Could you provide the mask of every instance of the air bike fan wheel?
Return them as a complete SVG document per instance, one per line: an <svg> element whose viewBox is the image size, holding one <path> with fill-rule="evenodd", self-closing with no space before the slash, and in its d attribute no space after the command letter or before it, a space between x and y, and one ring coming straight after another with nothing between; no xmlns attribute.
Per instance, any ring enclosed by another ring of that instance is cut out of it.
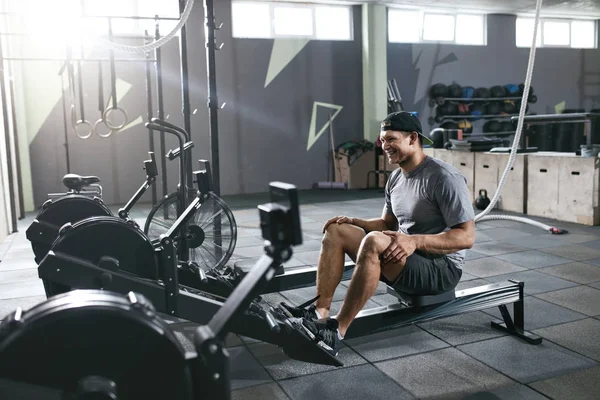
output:
<svg viewBox="0 0 600 400"><path fill-rule="evenodd" d="M224 266L230 258L235 248L237 237L237 227L234 215L225 202L211 191L208 197L197 211L185 229L185 234L189 249L189 261L193 261L206 271ZM156 204L149 214L145 224L144 231L151 240L156 240L170 228L178 218L177 207L178 193L172 193Z"/></svg>

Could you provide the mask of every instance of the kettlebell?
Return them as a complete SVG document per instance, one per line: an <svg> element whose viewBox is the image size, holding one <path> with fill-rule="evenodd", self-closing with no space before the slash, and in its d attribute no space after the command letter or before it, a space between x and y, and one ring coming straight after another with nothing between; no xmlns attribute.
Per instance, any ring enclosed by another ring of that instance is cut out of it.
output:
<svg viewBox="0 0 600 400"><path fill-rule="evenodd" d="M487 196L487 190L483 189L482 188L479 192L479 196L475 199L475 207L480 210L485 210L489 205L491 201L490 200Z"/></svg>

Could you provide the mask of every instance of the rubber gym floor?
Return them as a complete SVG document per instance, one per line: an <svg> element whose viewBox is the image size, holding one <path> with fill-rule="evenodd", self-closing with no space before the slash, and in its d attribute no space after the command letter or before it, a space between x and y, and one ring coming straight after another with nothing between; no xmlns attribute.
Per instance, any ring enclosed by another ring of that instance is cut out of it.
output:
<svg viewBox="0 0 600 400"><path fill-rule="evenodd" d="M463 275L458 290L512 278L525 282L525 323L527 329L543 338L541 346L530 345L490 328L490 320L500 317L497 307L350 340L339 356L345 365L340 368L328 367L291 360L274 346L229 334L227 344L230 351L233 399L411 399L415 398L510 399L600 399L600 228L533 218L570 231L565 235L552 235L532 226L509 221L478 222L475 247L468 251ZM340 214L369 218L380 215L383 193L373 192L302 191L300 195L304 244L296 248L287 266L316 265L319 252L322 225L329 217ZM35 216L33 212L19 223L19 231L0 244L0 319L20 305L25 309L45 300L43 286L38 277L31 249L24 232ZM258 258L262 252L256 205L267 200L265 195L223 197L234 211L239 229L236 249L232 260ZM270 303L286 301L298 304L314 296L314 287L263 296ZM196 324L171 319L172 326L185 346L191 349L190 337ZM397 301L385 292L385 286L381 285L365 308L371 308ZM348 281L343 281L335 295L332 312L338 311L346 291ZM131 215L142 224L150 206L137 206Z"/></svg>

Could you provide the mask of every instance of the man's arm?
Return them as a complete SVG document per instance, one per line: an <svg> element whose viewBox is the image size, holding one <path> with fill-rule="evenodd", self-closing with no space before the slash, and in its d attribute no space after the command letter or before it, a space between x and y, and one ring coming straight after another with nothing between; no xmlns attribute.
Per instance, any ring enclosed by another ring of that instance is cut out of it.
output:
<svg viewBox="0 0 600 400"><path fill-rule="evenodd" d="M357 226L365 230L367 233L373 231L397 230L397 220L393 214L388 213L384 210L382 217L367 220L359 218L352 218L352 223Z"/></svg>
<svg viewBox="0 0 600 400"><path fill-rule="evenodd" d="M428 253L437 254L450 254L462 250L472 248L475 241L475 226L474 219L452 227L450 230L438 234L420 235L411 235L408 237L413 239L417 250L420 250Z"/></svg>

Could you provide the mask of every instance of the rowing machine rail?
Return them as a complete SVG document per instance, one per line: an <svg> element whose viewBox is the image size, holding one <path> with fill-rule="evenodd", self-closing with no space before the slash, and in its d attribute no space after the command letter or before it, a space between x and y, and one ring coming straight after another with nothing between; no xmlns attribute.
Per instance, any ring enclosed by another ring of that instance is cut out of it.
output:
<svg viewBox="0 0 600 400"><path fill-rule="evenodd" d="M430 321L464 313L485 309L498 306L505 322L493 321L491 326L523 339L531 344L540 344L542 340L539 336L534 335L524 330L524 283L512 280L490 284L468 289L457 291L453 300L419 307L410 306L400 303L364 310L358 313L344 337L348 339L389 330L421 322ZM514 321L511 317L506 304L513 304L514 310Z"/></svg>

